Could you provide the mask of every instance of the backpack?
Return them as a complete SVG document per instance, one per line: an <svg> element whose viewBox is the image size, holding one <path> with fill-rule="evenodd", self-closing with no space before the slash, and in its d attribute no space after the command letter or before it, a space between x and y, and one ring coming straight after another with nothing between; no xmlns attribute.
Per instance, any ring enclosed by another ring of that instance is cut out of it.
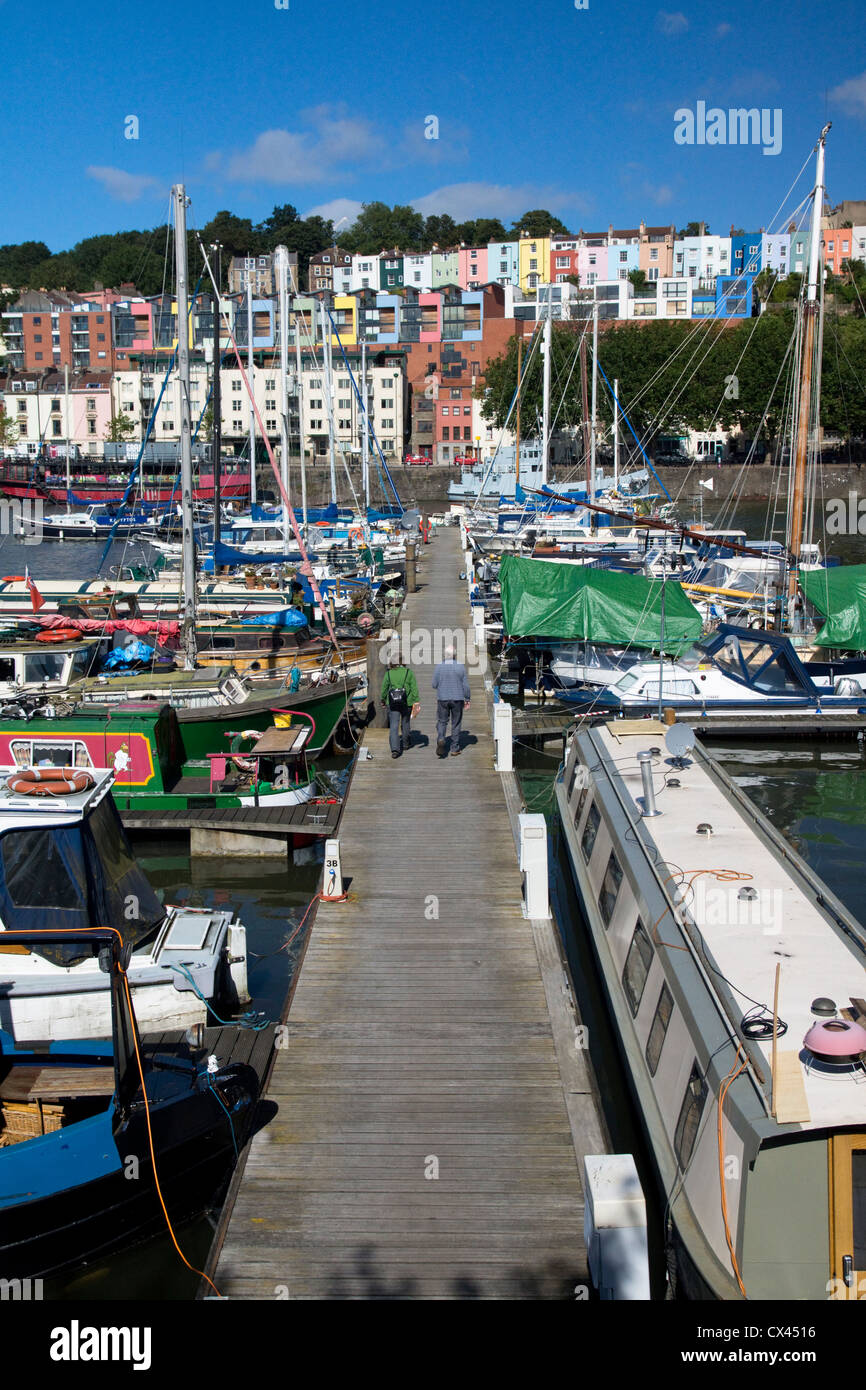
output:
<svg viewBox="0 0 866 1390"><path fill-rule="evenodd" d="M391 676L389 672L389 688L387 694L388 709L392 711L397 711L403 713L408 712L408 704L405 686L405 682L408 677L408 673L404 677L404 685L398 687L390 685Z"/></svg>

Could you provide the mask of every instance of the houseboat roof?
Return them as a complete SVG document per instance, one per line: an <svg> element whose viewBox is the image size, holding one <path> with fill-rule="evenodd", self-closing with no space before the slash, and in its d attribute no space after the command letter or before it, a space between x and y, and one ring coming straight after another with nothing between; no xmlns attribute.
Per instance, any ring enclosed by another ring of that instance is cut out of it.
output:
<svg viewBox="0 0 866 1390"><path fill-rule="evenodd" d="M763 1055L767 1100L772 1095L772 1021L776 967L780 965L777 1095L784 1083L787 1097L800 1096L795 1126L804 1130L862 1123L866 1093L866 1071L861 1063L847 1071L825 1064L804 1046L805 1037L821 1020L811 1007L816 998L829 999L855 1023L861 1011L866 961L866 931L718 765L697 746L677 762L665 749L665 727L653 721L624 720L595 725L577 736L592 741L594 784L605 774L646 853L646 861L668 895L683 885L682 926L669 910L650 933L657 945L687 946L702 959L717 1000L738 1034ZM643 816L643 791L638 752L654 750L652 767L658 815ZM762 1026L744 1032L744 1021L761 1014ZM632 835L619 849L633 859L636 849Z"/></svg>

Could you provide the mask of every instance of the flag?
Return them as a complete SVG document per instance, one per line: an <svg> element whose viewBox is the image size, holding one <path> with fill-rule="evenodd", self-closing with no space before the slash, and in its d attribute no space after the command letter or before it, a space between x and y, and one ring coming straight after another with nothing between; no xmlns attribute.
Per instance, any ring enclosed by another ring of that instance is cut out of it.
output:
<svg viewBox="0 0 866 1390"><path fill-rule="evenodd" d="M711 478L707 480L699 480L699 484L704 487L711 491L714 490L714 486L713 479Z"/></svg>
<svg viewBox="0 0 866 1390"><path fill-rule="evenodd" d="M33 581L29 575L29 569L25 568L25 580L30 593L33 612L36 613L43 606L45 601L42 597Z"/></svg>

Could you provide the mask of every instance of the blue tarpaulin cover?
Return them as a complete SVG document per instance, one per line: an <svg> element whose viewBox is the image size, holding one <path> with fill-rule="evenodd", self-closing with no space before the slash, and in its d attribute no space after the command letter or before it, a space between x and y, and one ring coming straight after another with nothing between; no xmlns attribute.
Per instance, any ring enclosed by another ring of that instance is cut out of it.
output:
<svg viewBox="0 0 866 1390"><path fill-rule="evenodd" d="M307 620L303 612L292 608L285 608L271 612L260 614L240 620L243 625L256 625L294 629L306 626Z"/></svg>

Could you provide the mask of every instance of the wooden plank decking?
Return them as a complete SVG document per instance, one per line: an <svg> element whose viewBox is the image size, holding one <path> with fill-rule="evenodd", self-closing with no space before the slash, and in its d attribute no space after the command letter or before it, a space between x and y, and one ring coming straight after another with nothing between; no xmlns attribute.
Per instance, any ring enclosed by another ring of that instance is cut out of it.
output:
<svg viewBox="0 0 866 1390"><path fill-rule="evenodd" d="M267 1095L279 1110L251 1141L207 1267L222 1294L234 1298L273 1298L286 1288L290 1298L445 1298L573 1297L574 1285L587 1283L579 1169L570 1119L572 1081L563 1081L545 990L556 992L555 964L540 957L534 926L521 913L521 882L500 776L495 772L482 675L471 675L473 706L465 717L462 757L436 758L432 666L415 664L422 706L411 751L392 761L385 730L368 730L366 741L374 759L357 763L339 833L350 902L320 905L290 1010L288 1046L277 1051ZM421 587L403 610L414 630L470 627L457 531L445 531L423 552Z"/></svg>

